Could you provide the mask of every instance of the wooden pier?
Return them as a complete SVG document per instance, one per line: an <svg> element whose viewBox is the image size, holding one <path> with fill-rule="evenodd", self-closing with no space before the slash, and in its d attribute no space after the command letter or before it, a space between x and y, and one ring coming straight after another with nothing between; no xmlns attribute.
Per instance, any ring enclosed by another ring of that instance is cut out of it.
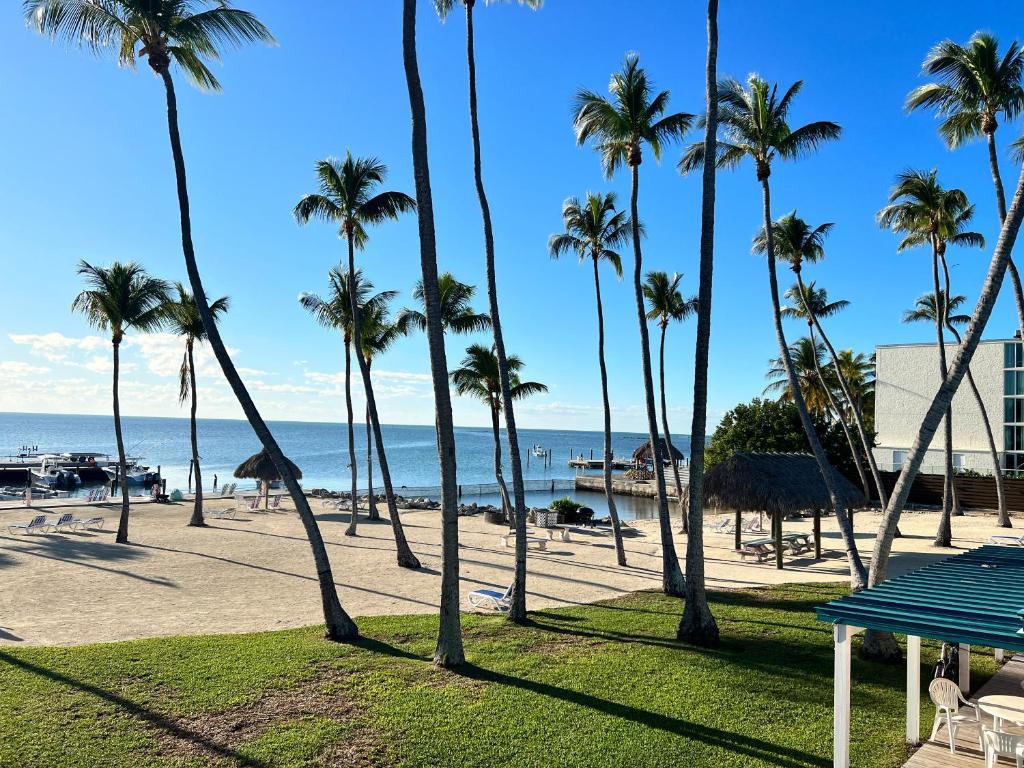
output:
<svg viewBox="0 0 1024 768"><path fill-rule="evenodd" d="M604 470L604 463L603 459L585 458L581 456L568 460L568 466L575 469L596 470ZM612 470L626 470L634 468L637 463L631 459L626 459L613 457L612 466Z"/></svg>
<svg viewBox="0 0 1024 768"><path fill-rule="evenodd" d="M612 490L614 494L640 497L653 498L657 496L655 483L653 481L637 480L626 478L621 475L612 475ZM603 475L578 475L575 479L575 489L604 493ZM676 499L676 492L674 478L670 468L666 468L666 489L668 497ZM689 481L688 468L679 467L680 477L684 490Z"/></svg>

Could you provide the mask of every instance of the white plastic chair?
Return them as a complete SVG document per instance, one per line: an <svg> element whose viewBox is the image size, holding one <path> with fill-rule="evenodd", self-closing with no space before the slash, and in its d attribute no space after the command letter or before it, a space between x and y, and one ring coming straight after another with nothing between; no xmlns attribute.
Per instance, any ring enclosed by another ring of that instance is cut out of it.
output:
<svg viewBox="0 0 1024 768"><path fill-rule="evenodd" d="M929 684L928 690L931 701L937 707L930 739L934 740L944 720L948 731L950 751L955 754L956 731L961 727L978 728L979 747L984 751L984 743L982 737L983 730L977 708L965 699L956 683L946 678L937 678ZM967 709L970 713L962 713L960 709Z"/></svg>
<svg viewBox="0 0 1024 768"><path fill-rule="evenodd" d="M494 612L506 612L510 609L511 601L511 596L514 585L510 585L507 590L503 593L497 590L487 589L480 589L469 593L468 600L472 607L478 610L488 610Z"/></svg>
<svg viewBox="0 0 1024 768"><path fill-rule="evenodd" d="M1008 734L993 730L983 729L982 734L983 749L985 756L985 768L996 768L1000 757L1006 757L1016 760L1016 768L1024 768L1024 737L1017 735Z"/></svg>

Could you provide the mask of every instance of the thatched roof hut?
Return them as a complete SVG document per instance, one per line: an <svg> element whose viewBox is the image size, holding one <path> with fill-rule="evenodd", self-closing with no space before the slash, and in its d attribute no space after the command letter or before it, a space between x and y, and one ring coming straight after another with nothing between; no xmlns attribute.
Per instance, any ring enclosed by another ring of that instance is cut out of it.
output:
<svg viewBox="0 0 1024 768"><path fill-rule="evenodd" d="M651 451L651 443L649 439L635 450L634 449L633 456L634 461L645 462L651 461L652 452ZM673 443L672 448L672 458L676 461L683 461L685 456ZM664 443L661 447L663 454L665 449Z"/></svg>
<svg viewBox="0 0 1024 768"><path fill-rule="evenodd" d="M265 449L250 457L240 464L233 473L235 478L244 479L248 478L260 480L263 486L265 509L269 504L270 483L281 479L280 475L269 454ZM285 457L285 461L297 480L302 478L302 472L295 464Z"/></svg>
<svg viewBox="0 0 1024 768"><path fill-rule="evenodd" d="M812 510L830 509L830 499L815 458L810 454L754 452L736 454L721 462L708 471L704 479L704 497L707 504L738 511L766 512L774 516ZM830 466L835 490L844 504L853 507L864 503L864 495L852 483Z"/></svg>

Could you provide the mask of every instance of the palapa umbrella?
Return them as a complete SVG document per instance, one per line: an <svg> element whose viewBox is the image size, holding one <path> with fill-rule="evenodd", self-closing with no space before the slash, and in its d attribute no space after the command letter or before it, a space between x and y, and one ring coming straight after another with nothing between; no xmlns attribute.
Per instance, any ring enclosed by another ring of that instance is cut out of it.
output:
<svg viewBox="0 0 1024 768"><path fill-rule="evenodd" d="M282 479L275 465L268 452L264 449L245 460L234 471L234 477L241 479L256 479L262 482L265 490L265 509L268 508L270 482ZM302 478L302 471L286 457L284 459L297 480Z"/></svg>

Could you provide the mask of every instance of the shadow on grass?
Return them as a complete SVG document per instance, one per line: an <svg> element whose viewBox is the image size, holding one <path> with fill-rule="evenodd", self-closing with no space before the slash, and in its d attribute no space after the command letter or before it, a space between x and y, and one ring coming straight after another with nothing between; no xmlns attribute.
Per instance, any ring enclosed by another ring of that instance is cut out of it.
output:
<svg viewBox="0 0 1024 768"><path fill-rule="evenodd" d="M0 651L0 661L27 672L102 700L139 719L148 725L180 740L188 742L214 755L234 760L239 765L249 768L270 768L270 764L224 746L191 729L186 728L159 713L123 696L96 685L79 680Z"/></svg>

